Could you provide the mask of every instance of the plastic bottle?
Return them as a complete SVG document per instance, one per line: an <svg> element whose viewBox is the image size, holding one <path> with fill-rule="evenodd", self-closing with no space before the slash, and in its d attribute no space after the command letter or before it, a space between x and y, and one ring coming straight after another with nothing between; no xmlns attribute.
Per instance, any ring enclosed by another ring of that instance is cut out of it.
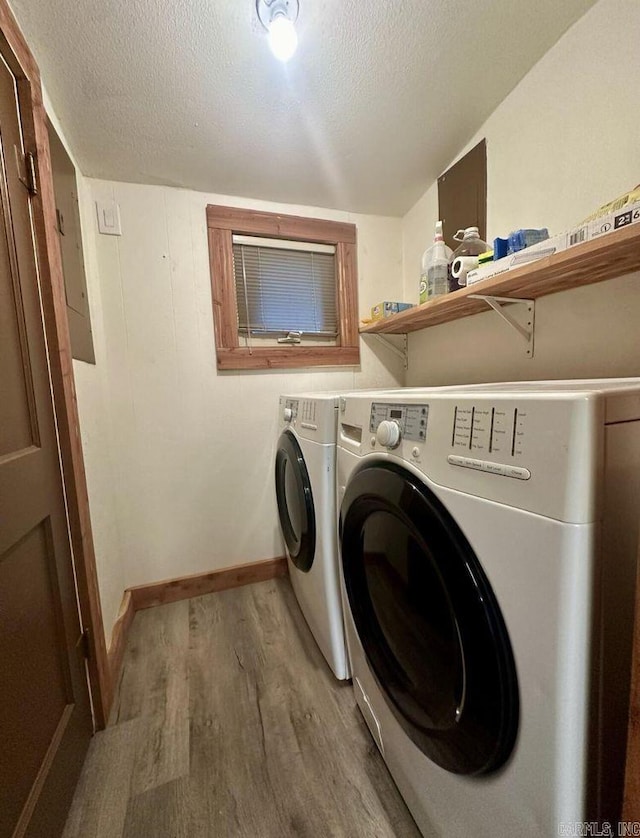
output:
<svg viewBox="0 0 640 838"><path fill-rule="evenodd" d="M442 232L442 221L437 221L435 228L434 242L424 253L422 259L419 302L422 303L434 297L447 293L448 289L448 270L449 262L452 252L444 242Z"/></svg>
<svg viewBox="0 0 640 838"><path fill-rule="evenodd" d="M450 266L457 257L476 257L488 250L489 246L479 236L479 230L477 226L473 226L462 230L458 230L454 237L455 241L461 241L460 245L453 253L450 259ZM448 282L450 291L457 290L460 286L466 284L466 270L464 274L465 282L460 284L458 279L454 278L449 269L449 278Z"/></svg>

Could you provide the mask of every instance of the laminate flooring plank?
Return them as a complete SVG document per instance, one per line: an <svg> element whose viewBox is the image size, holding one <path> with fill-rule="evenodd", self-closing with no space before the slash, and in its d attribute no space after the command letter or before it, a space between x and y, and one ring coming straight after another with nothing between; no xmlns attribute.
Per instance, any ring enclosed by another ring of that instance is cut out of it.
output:
<svg viewBox="0 0 640 838"><path fill-rule="evenodd" d="M217 644L214 659L225 661L221 680L192 659L192 666L205 683L192 693L192 725L196 724L203 710L215 731L219 721L226 727L210 739L192 727L192 774L209 771L223 760L226 789L212 777L206 786L214 799L224 798L226 819L213 834L252 836L337 836L370 835L379 838L419 835L356 710L350 686L337 684L311 638L314 648L309 648L309 634L287 580L276 580L233 592L233 597L217 599L214 614L208 596L192 602L192 653L201 645L208 650ZM236 701L232 722L227 708Z"/></svg>
<svg viewBox="0 0 640 838"><path fill-rule="evenodd" d="M136 795L189 773L189 695L187 655L189 628L189 601L181 601L161 607L148 609L136 615L131 638L125 658L125 669L119 687L115 712L116 720L139 718L142 732L133 772L131 794Z"/></svg>
<svg viewBox="0 0 640 838"><path fill-rule="evenodd" d="M345 804L357 804L358 798L362 797L362 807L373 820L370 827L376 830L370 835L385 835L382 822L393 824L395 830L388 834L401 838L419 838L419 832L398 791L357 707L351 683L339 683L334 677L315 642L299 607L289 580L285 579L286 584L280 585L279 592L291 624L286 632L290 647L286 656L294 675L298 667L311 677L311 666L317 675L317 679L303 678L302 683L313 684L313 689L307 689L306 701L317 701L316 695L323 697L322 714L318 716L321 726L317 727L314 713L307 710L301 715L292 717L302 752L313 755L314 764L321 765L323 755L334 752L334 767L337 762L341 770L330 772L332 787L337 786L335 808L344 808ZM310 752L307 747L307 734L320 730L321 736L314 735L315 744ZM294 658L293 652L297 645L299 655Z"/></svg>
<svg viewBox="0 0 640 838"><path fill-rule="evenodd" d="M139 739L139 720L131 720L97 733L92 740L66 823L62 838L121 838L125 822L129 797L129 787Z"/></svg>
<svg viewBox="0 0 640 838"><path fill-rule="evenodd" d="M260 663L252 669L251 676L255 684L256 700L264 747L264 761L270 786L275 798L286 802L282 826L283 834L303 836L340 835L345 834L335 819L325 792L328 776L316 771L319 755L299 739L299 728L319 720L324 714L321 704L325 694L323 690L318 691L320 679L326 676L332 678L320 653L300 643L289 612L281 599L281 591L277 585L255 590L247 589L243 611L247 625L246 632L252 647L260 649ZM303 637L309 632L305 625L301 633Z"/></svg>
<svg viewBox="0 0 640 838"><path fill-rule="evenodd" d="M210 825L212 835L247 836L287 835L283 803L277 799L270 784L264 750L264 736L254 675L256 668L264 665L260 642L247 633L246 588L240 588L231 596L201 597L191 601L190 618L191 782L199 801L199 808Z"/></svg>
<svg viewBox="0 0 640 838"><path fill-rule="evenodd" d="M176 838L208 838L216 833L210 832L207 824L193 807L188 778L179 778L134 797L134 805L130 806L121 838Z"/></svg>
<svg viewBox="0 0 640 838"><path fill-rule="evenodd" d="M147 630L150 615L143 611L135 614L128 636L119 681L114 696L110 719L110 724L117 724L142 715L144 709L146 693L147 667L147 656L153 654L153 649L148 647L151 639Z"/></svg>
<svg viewBox="0 0 640 838"><path fill-rule="evenodd" d="M122 674L114 701L111 722L116 724L122 721L163 710L167 702L167 692L174 693L176 681L184 678L186 667L181 670L176 667L176 658L184 660L188 647L188 622L189 602L185 600L137 612L131 627L124 657Z"/></svg>
<svg viewBox="0 0 640 838"><path fill-rule="evenodd" d="M281 586L279 600L283 602L283 623L286 627L283 640L286 647L281 658L281 670L267 666L262 673L267 691L274 698L270 703L273 729L287 730L288 736L287 750L293 751L295 738L299 760L297 775L306 779L306 787L313 794L312 809L316 820L321 817L322 821L309 834L317 834L350 835L355 822L363 835L388 836L417 836L418 832L385 767L356 707L351 686L341 685L335 681L317 647L314 670L316 677L311 677L312 670L305 665L308 654L305 643L296 642L299 636L310 636L290 586ZM255 614L259 622L263 617L263 602L257 602ZM299 617L294 631L292 615ZM284 683L290 685L282 695ZM281 757L286 766L286 751ZM300 678L300 671L310 676Z"/></svg>

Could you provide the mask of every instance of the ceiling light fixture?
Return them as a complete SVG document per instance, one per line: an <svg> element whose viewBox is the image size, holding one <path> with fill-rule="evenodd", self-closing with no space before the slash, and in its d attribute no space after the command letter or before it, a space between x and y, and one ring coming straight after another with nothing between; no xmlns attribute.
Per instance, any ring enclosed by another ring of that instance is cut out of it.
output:
<svg viewBox="0 0 640 838"><path fill-rule="evenodd" d="M286 62L293 56L298 44L298 38L294 24L297 19L299 10L299 0L256 0L256 8L259 19L269 34L269 45L274 55L282 62Z"/></svg>

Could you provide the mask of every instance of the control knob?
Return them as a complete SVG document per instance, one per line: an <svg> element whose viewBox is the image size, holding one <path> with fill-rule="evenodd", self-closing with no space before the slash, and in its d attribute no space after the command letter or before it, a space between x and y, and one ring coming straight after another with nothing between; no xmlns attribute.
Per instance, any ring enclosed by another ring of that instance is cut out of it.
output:
<svg viewBox="0 0 640 838"><path fill-rule="evenodd" d="M293 412L291 408L287 407L285 407L283 413L283 417L285 422L291 422L293 418Z"/></svg>
<svg viewBox="0 0 640 838"><path fill-rule="evenodd" d="M384 420L379 423L376 433L376 436L379 443L384 446L391 449L395 448L399 445L401 438L401 432L398 423L392 420Z"/></svg>

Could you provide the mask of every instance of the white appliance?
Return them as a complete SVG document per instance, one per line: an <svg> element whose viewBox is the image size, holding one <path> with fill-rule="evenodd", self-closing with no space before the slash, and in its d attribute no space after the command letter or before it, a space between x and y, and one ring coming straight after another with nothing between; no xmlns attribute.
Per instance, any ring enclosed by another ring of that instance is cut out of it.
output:
<svg viewBox="0 0 640 838"><path fill-rule="evenodd" d="M640 501L640 379L584 382L538 382L346 397L340 416L337 458L345 619L356 701L401 792L423 834L443 838L547 838L581 828L580 823L619 818L626 740Z"/></svg>
<svg viewBox="0 0 640 838"><path fill-rule="evenodd" d="M337 535L336 482L335 470L337 421L339 394L303 394L280 397L279 437L276 448L275 479L280 526L285 542L291 582L301 609L319 647L336 677L342 680L350 677L345 641L342 606L340 592Z"/></svg>

